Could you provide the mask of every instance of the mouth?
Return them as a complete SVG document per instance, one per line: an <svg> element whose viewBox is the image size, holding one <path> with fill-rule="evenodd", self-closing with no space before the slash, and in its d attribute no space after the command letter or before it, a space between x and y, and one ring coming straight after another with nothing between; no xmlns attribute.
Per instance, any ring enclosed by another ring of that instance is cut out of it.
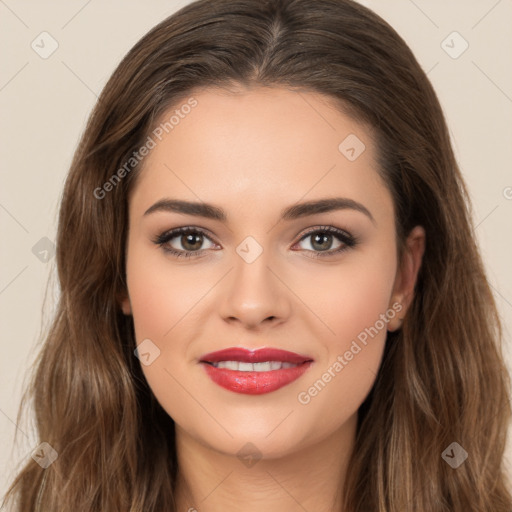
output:
<svg viewBox="0 0 512 512"><path fill-rule="evenodd" d="M203 355L199 361L212 381L223 388L237 393L250 394L262 394L277 390L287 385L301 377L313 363L313 358L287 351L277 349L265 348L253 351L238 347L233 347Z"/></svg>
<svg viewBox="0 0 512 512"><path fill-rule="evenodd" d="M209 362L203 361L207 364L211 364L213 367L245 372L252 371L260 372L271 371L295 367L299 365L293 363L278 361L270 361L251 363L236 361L229 361Z"/></svg>

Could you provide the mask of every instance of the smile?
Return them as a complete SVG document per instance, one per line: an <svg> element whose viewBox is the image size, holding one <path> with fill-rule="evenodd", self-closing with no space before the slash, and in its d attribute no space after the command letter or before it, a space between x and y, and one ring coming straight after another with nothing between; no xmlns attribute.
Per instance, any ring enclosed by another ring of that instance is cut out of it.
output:
<svg viewBox="0 0 512 512"><path fill-rule="evenodd" d="M254 395L268 393L280 389L301 377L309 368L313 362L312 358L295 353L276 349L263 348L255 351L237 347L226 349L201 356L200 362L207 374L214 383L232 392Z"/></svg>
<svg viewBox="0 0 512 512"><path fill-rule="evenodd" d="M299 365L293 363L276 361L271 361L254 363L250 363L235 361L222 361L215 363L211 363L214 367L246 372L249 371L255 371L260 372L271 371L295 367Z"/></svg>

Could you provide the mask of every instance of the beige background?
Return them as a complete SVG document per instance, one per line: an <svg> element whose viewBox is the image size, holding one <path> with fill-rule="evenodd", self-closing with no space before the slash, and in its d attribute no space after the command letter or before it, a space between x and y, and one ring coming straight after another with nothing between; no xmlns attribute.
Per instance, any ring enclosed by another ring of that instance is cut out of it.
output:
<svg viewBox="0 0 512 512"><path fill-rule="evenodd" d="M28 369L37 350L42 319L41 308L47 281L55 262L51 251L56 231L56 218L61 187L79 137L98 94L119 61L135 42L152 27L189 1L154 0L150 3L139 0L40 1L0 0L0 42L3 64L0 72L1 152L0 224L2 235L0 277L0 309L2 332L0 371L0 496L20 461L26 460L37 443L32 430L26 423L15 424L18 406ZM512 68L508 59L512 45L512 2L508 0L385 0L362 1L394 26L410 46L433 83L445 112L456 152L473 199L476 233L505 326L505 348L508 364L512 366L511 334L512 328L512 228L512 174L509 169L512 158ZM45 30L58 42L58 49L45 60L30 47L45 37L45 50L51 49L49 36L38 37ZM442 42L455 30L463 37L451 35L443 45L454 56L468 43L469 49L454 59L442 48ZM13 436L17 427L22 446L13 450ZM507 457L509 467L512 460L512 442ZM52 313L51 300L45 318ZM48 295L56 297L55 285Z"/></svg>

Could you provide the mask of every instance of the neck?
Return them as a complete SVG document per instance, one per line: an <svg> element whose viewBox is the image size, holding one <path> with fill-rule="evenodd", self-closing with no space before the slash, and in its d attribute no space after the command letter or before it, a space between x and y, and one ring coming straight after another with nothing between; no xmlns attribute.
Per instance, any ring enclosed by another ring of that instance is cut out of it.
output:
<svg viewBox="0 0 512 512"><path fill-rule="evenodd" d="M356 414L330 436L306 447L300 448L279 458L269 459L264 457L259 460L240 459L236 454L227 454L198 442L176 424L176 444L179 472L176 490L178 511L225 512L238 511L243 507L244 512L305 512L340 512L342 508L342 490L355 438L357 419Z"/></svg>

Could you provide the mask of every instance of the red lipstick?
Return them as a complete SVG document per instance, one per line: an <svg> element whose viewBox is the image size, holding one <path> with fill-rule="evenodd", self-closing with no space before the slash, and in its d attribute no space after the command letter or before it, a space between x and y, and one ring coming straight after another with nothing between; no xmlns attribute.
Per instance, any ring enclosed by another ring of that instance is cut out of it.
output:
<svg viewBox="0 0 512 512"><path fill-rule="evenodd" d="M311 365L313 361L311 357L279 349L265 348L253 351L238 347L234 347L206 354L201 357L200 362L208 375L217 385L234 392L248 394L262 394L277 390L299 378Z"/></svg>

